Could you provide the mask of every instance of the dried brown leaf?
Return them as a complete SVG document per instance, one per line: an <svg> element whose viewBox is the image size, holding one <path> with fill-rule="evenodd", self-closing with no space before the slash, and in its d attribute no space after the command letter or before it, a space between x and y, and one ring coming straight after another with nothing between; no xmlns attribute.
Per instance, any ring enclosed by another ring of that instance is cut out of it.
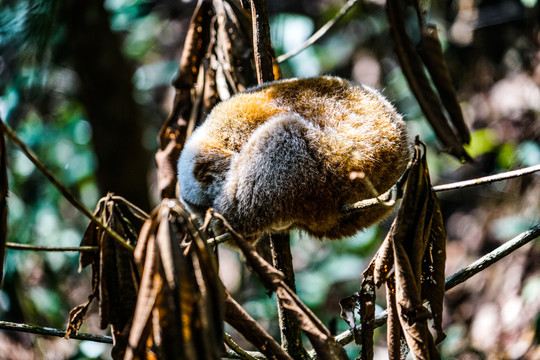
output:
<svg viewBox="0 0 540 360"><path fill-rule="evenodd" d="M221 355L223 324L222 306L223 290L217 275L217 267L210 251L206 245L206 235L198 230L188 212L176 200L164 200L144 225L135 253L138 266L142 271L142 279L127 352L124 359L135 359L144 358L149 351L160 359L219 359ZM192 241L183 252L181 246L181 241L185 236Z"/></svg>
<svg viewBox="0 0 540 360"><path fill-rule="evenodd" d="M466 160L470 158L464 149L462 142L451 127L443 111L439 97L432 88L414 44L407 33L405 22L406 16L403 8L404 3L398 0L388 0L386 3L386 9L391 35L395 50L404 74L408 81L409 85L425 115L435 132L438 138L442 143L447 151L462 160Z"/></svg>
<svg viewBox="0 0 540 360"><path fill-rule="evenodd" d="M2 284L4 260L6 251L7 233L7 200L8 192L7 169L6 154L5 141L4 134L0 130L0 289Z"/></svg>
<svg viewBox="0 0 540 360"><path fill-rule="evenodd" d="M433 320L433 327L437 335L435 343L440 343L445 337L442 327L442 317L445 289L445 269L444 265L446 261L446 233L443 222L442 215L438 201L434 199L435 206L433 212L433 218L431 226L431 231L428 248L424 256L422 276L422 298L428 301Z"/></svg>
<svg viewBox="0 0 540 360"><path fill-rule="evenodd" d="M88 301L83 304L78 305L70 311L69 316L68 323L66 331L65 338L69 338L72 336L77 334L83 322L86 315L88 309L92 301L96 295L95 287L93 291L88 297Z"/></svg>
<svg viewBox="0 0 540 360"><path fill-rule="evenodd" d="M402 331L397 308L396 297L395 280L392 275L385 284L386 284L386 298L388 318L387 319L387 331L388 351L389 359L392 360L402 359L403 351L404 342L405 342Z"/></svg>
<svg viewBox="0 0 540 360"><path fill-rule="evenodd" d="M373 279L376 286L379 287L387 281L393 270L394 259L393 248L393 239L391 235L392 230L390 230L383 242L379 248L374 258L374 270Z"/></svg>
<svg viewBox="0 0 540 360"><path fill-rule="evenodd" d="M359 293L354 293L354 294L345 298L340 299L339 303L341 311L340 312L340 316L351 328L356 329L355 315L354 317L356 308L360 299ZM355 341L356 343L356 338Z"/></svg>
<svg viewBox="0 0 540 360"><path fill-rule="evenodd" d="M100 327L105 328L111 324L114 341L113 358L117 359L122 358L127 342L127 331L131 326L139 280L139 274L135 266L133 255L129 250L122 246L104 230L91 222L88 227L81 242L82 246L97 246L100 250L94 253L90 252L80 252L80 269L92 264L92 271L93 291L87 303L79 306L72 310L68 325L68 336L77 332L83 320L87 308L93 298L97 298L99 303L99 309ZM100 200L94 214L105 224L131 243L135 243L140 226L141 216L139 209L131 209L132 205L118 196L110 195Z"/></svg>
<svg viewBox="0 0 540 360"><path fill-rule="evenodd" d="M379 249L366 273L368 277L372 274L378 287L383 281L386 285L386 291L388 314L388 350L390 359L404 359L410 349L416 359L440 359L427 324L428 319L433 318L433 326L437 333L437 343L445 337L442 328L442 315L444 291L444 277L446 236L439 204L431 186L425 153L425 146L416 138L414 158L409 169L402 204L385 240ZM428 302L431 313L424 305L424 301Z"/></svg>
<svg viewBox="0 0 540 360"><path fill-rule="evenodd" d="M433 254L431 250L436 247L439 254L445 252L439 247L445 245L445 236L442 224L442 219L437 199L431 188L425 155L418 140L415 146L415 154L406 187L402 204L391 230L394 243L395 295L397 312L404 336L411 351L416 359L436 359L440 357L435 347L433 339L427 325L427 319L433 317L423 304L423 294L431 290L438 294L432 297L435 309L439 312L439 326L442 313L442 303L444 291L444 259L440 256L436 259L443 262L435 263L431 260L425 267L426 259L431 259ZM426 283L425 279L432 276L443 277L439 284L429 282L430 289L425 289ZM391 349L395 349L397 345L393 343ZM427 269L430 273L426 274Z"/></svg>
<svg viewBox="0 0 540 360"><path fill-rule="evenodd" d="M213 12L210 1L200 0L192 17L189 30L186 37L177 77L172 81L176 91L171 113L162 127L158 136L159 148L155 156L158 170L158 185L162 198L174 198L176 190L176 175L177 163L181 148L188 135L188 128L194 128L196 124L188 124L193 108L193 93L203 58L206 53L209 42Z"/></svg>
<svg viewBox="0 0 540 360"><path fill-rule="evenodd" d="M455 129L460 139L463 143L470 143L470 132L464 120L463 116L448 69L445 62L441 45L439 40L436 26L432 24L428 24L422 28L420 44L418 44L418 52L421 58L429 72L440 97L441 101L449 115L450 120Z"/></svg>

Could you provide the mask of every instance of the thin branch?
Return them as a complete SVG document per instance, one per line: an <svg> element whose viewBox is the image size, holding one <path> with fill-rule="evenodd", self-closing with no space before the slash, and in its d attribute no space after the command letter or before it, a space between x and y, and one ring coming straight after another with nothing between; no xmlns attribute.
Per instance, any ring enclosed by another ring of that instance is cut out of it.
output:
<svg viewBox="0 0 540 360"><path fill-rule="evenodd" d="M489 176L464 181L441 185L435 186L433 188L434 191L444 191L464 188L499 181L506 180L511 178L523 176L529 174L540 171L540 164L520 169L501 173Z"/></svg>
<svg viewBox="0 0 540 360"><path fill-rule="evenodd" d="M528 230L515 237L491 252L482 257L470 265L460 270L446 279L445 284L445 288L447 291L456 286L466 281L474 275L500 260L524 245L540 236L540 222ZM350 344L354 339L353 329L349 329L336 336L336 341L342 345ZM375 328L379 327L385 324L388 316L386 310L375 317ZM359 324L356 329L357 335L361 333L361 327Z"/></svg>
<svg viewBox="0 0 540 360"><path fill-rule="evenodd" d="M7 124L0 119L0 127L3 133L20 148L27 157L42 173L58 190L73 206L84 214L88 218L103 229L124 247L133 252L133 247L117 233L112 229L103 224L98 218L93 215L91 211L66 188L45 166L38 158L36 154L27 146Z"/></svg>
<svg viewBox="0 0 540 360"><path fill-rule="evenodd" d="M317 41L328 32L329 29L335 25L338 21L342 19L349 10L356 4L358 0L349 0L340 10L335 17L330 20L316 32L299 47L287 53L277 57L276 61L279 63L283 62L296 55L310 46Z"/></svg>
<svg viewBox="0 0 540 360"><path fill-rule="evenodd" d="M33 325L17 323L2 321L0 321L0 329L30 333L41 335L53 336L65 338L66 332L63 330L55 329L55 328L36 326L38 325ZM71 335L70 339L84 340L112 344L113 342L112 337L108 336L84 333L79 333L76 335Z"/></svg>
<svg viewBox="0 0 540 360"><path fill-rule="evenodd" d="M524 168L501 173L489 176L452 183L441 185L433 186L432 190L436 192L460 189L505 180L530 174L540 171L540 164ZM379 205L381 202L390 204L400 199L402 195L399 191L400 186L393 186L391 189L377 197L361 200L355 203L343 205L340 210L342 213L348 213L353 211L360 210ZM398 183L402 181L402 179L406 179L406 176L402 176Z"/></svg>
<svg viewBox="0 0 540 360"><path fill-rule="evenodd" d="M68 252L75 251L82 252L86 251L91 252L99 250L99 247L95 246L66 247L57 247L34 245L24 244L9 242L6 243L6 248L14 250L22 250L37 251L60 252Z"/></svg>
<svg viewBox="0 0 540 360"><path fill-rule="evenodd" d="M465 281L486 268L492 265L506 256L529 242L540 236L540 223L503 244L496 249L464 268L455 273L446 279L445 285L445 289L448 290Z"/></svg>

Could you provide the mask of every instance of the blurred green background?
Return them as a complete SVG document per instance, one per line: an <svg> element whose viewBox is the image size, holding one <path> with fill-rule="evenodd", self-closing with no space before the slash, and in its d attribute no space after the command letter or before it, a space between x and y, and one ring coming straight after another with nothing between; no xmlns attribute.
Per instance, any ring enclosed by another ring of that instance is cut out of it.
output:
<svg viewBox="0 0 540 360"><path fill-rule="evenodd" d="M92 210L106 191L113 191L149 211L158 201L153 155L157 148L156 135L171 108L173 92L170 83L175 73L195 1L185 0L97 0L75 1L49 0L0 0L0 114L58 178ZM282 64L285 77L331 74L353 79L381 90L405 116L412 137L419 135L428 145L428 160L434 185L468 179L540 163L540 37L538 0L470 0L432 1L425 4L427 20L437 24L445 55L473 141L468 149L475 162L464 165L441 151L409 88L393 53L382 0L360 2L317 43ZM540 357L540 248L531 244L447 294L445 320L448 337L440 347L445 359L532 359ZM448 232L448 275L538 222L540 215L540 176L533 175L504 182L439 194ZM64 328L70 308L85 301L91 289L89 268L78 274L77 253L43 253L8 250L0 299L0 320ZM339 317L339 300L358 290L361 273L389 228L390 220L340 242L321 242L293 232L293 252L299 296L337 333L348 327ZM14 145L8 142L9 187L9 241L28 244L77 246L88 221L57 192ZM297 47L336 14L344 0L281 1L268 0L272 38L278 56ZM0 359L110 359L110 346L0 331ZM233 294L260 323L278 337L275 303L231 250L220 250L222 277ZM82 331L100 334L95 306L90 312ZM385 336L383 331L376 333L376 358L386 358ZM351 345L346 347L353 358L359 349Z"/></svg>

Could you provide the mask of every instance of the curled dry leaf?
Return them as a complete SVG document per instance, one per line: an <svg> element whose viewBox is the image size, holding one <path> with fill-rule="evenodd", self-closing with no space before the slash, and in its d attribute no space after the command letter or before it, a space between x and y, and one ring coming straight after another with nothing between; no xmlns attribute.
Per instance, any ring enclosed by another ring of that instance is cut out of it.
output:
<svg viewBox="0 0 540 360"><path fill-rule="evenodd" d="M124 359L143 359L150 355L160 359L220 359L222 350L223 318L223 289L217 274L217 267L213 256L206 244L206 235L198 229L191 216L178 201L165 199L143 226L135 252L135 257L141 278L136 308L129 337L129 345ZM184 250L181 246L182 242L188 245Z"/></svg>
<svg viewBox="0 0 540 360"><path fill-rule="evenodd" d="M122 246L104 230L91 222L84 235L81 246L98 246L98 252L80 252L80 269L92 264L92 277L93 289L86 302L74 308L70 313L66 334L67 338L77 333L84 319L88 307L94 298L98 298L100 327L104 329L110 324L114 341L113 358L117 359L122 358L127 344L127 337L135 307L135 301L139 284L139 274L136 270L132 252ZM94 215L100 219L106 225L114 230L131 244L135 244L140 226L146 214L120 197L109 194L108 196L100 200Z"/></svg>
<svg viewBox="0 0 540 360"><path fill-rule="evenodd" d="M7 238L7 201L8 191L7 170L6 155L5 140L4 135L1 130L4 127L1 127L0 130L0 287L1 287L3 275L3 269L5 254Z"/></svg>

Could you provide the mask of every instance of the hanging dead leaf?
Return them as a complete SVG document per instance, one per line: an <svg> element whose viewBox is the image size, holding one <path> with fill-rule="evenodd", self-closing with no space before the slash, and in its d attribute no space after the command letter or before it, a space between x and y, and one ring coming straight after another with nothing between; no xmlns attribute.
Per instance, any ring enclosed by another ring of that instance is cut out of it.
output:
<svg viewBox="0 0 540 360"><path fill-rule="evenodd" d="M159 149L156 155L159 188L162 198L174 198L176 190L176 167L182 146L193 130L201 122L217 102L228 98L233 94L257 83L254 73L250 14L235 1L211 0L200 0L195 10L185 42L177 77L172 81L176 92L171 113L161 129L158 137Z"/></svg>
<svg viewBox="0 0 540 360"><path fill-rule="evenodd" d="M352 328L356 331L356 324L354 315L360 300L360 296L359 293L355 293L345 298L341 299L339 303L341 311L340 312L340 317ZM355 338L355 343L359 344L358 343Z"/></svg>
<svg viewBox="0 0 540 360"><path fill-rule="evenodd" d="M360 303L366 303L365 308L370 310L370 303L375 302L373 286L386 285L386 298L388 314L388 351L390 359L404 359L410 349L416 359L436 359L440 357L434 345L443 339L442 320L444 289L444 277L446 236L438 201L432 189L425 154L425 146L416 138L414 158L409 169L402 203L395 219L383 243L364 274L364 278L361 290L369 297L373 292L373 298L360 299ZM362 330L366 329L366 334L372 334L371 323L375 315L365 309L361 314ZM362 337L362 359L371 359L373 355L371 341ZM433 327L437 334L436 343L428 328L428 319L433 319ZM429 305L430 312L423 302Z"/></svg>
<svg viewBox="0 0 540 360"><path fill-rule="evenodd" d="M165 199L143 226L135 253L137 265L142 275L135 313L129 339L129 346L124 359L143 359L150 353L161 359L221 359L223 320L222 310L223 290L217 275L217 268L215 261L206 244L206 235L198 230L191 216L178 201ZM185 238L188 247L182 251L181 243Z"/></svg>
<svg viewBox="0 0 540 360"><path fill-rule="evenodd" d="M0 289L2 284L4 260L6 248L7 236L7 200L8 192L7 169L5 140L2 128L4 127L0 127Z"/></svg>
<svg viewBox="0 0 540 360"><path fill-rule="evenodd" d="M405 190L402 204L390 232L393 239L394 251L395 300L398 317L404 336L411 351L416 359L436 359L440 358L427 324L428 318L437 318L436 330L440 331L439 338L442 338L442 328L440 323L444 290L445 243L446 239L437 198L431 188L425 155L425 148L417 141L415 147L415 154ZM396 328L391 327L392 332L390 341L398 341ZM432 313L429 312L423 304L424 300L429 300ZM389 348L394 349L399 348L397 344L389 342ZM437 252L436 256L437 262L434 262L433 251ZM431 292L437 295L426 295ZM425 281L431 278L435 281Z"/></svg>
<svg viewBox="0 0 540 360"><path fill-rule="evenodd" d="M460 131L458 136L450 124L443 111L440 98L431 86L430 80L426 74L422 61L415 46L407 32L405 20L407 19L404 7L408 3L397 0L387 0L386 5L386 11L390 29L391 38L403 72L416 99L438 138L448 152L462 160L469 160L470 158L463 147L463 143L466 142L467 137L462 128L462 124L456 118L456 123ZM417 11L419 25L422 31L422 15L416 0L412 3ZM442 72L438 71L437 82L447 88L449 84L443 84ZM438 94L445 97L453 95L443 90L443 94ZM434 69L435 61L429 60L430 68ZM451 112L457 111L456 107L450 107ZM458 101L445 99L446 103Z"/></svg>
<svg viewBox="0 0 540 360"><path fill-rule="evenodd" d="M66 334L67 338L77 333L83 321L89 305L94 298L98 298L100 326L103 329L111 325L114 344L112 355L114 359L122 358L127 344L127 331L130 327L135 307L135 301L139 284L139 274L135 266L133 255L126 247L122 246L104 230L91 222L88 227L81 242L81 246L97 246L99 251L95 253L85 252L80 252L80 269L92 264L92 274L93 290L86 303L78 306L70 312ZM137 235L143 219L148 216L142 211L122 198L109 193L108 196L100 200L94 214L107 226L115 231L131 244L135 244L137 240Z"/></svg>
<svg viewBox="0 0 540 360"><path fill-rule="evenodd" d="M462 142L468 144L470 141L470 132L465 122L447 66L444 57L436 26L432 24L428 24L422 27L421 35L421 39L417 47L418 52L430 75L434 85L438 92L443 105L448 113L451 122L455 129L457 134Z"/></svg>

